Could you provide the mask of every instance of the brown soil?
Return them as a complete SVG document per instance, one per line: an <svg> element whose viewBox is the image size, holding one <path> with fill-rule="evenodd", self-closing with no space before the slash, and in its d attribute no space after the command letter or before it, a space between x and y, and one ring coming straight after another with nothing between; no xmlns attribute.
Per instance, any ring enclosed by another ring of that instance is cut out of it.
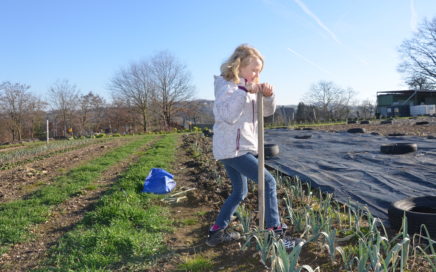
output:
<svg viewBox="0 0 436 272"><path fill-rule="evenodd" d="M170 203L172 219L176 222L177 230L167 237L167 244L170 250L167 254L158 258L155 263L148 271L158 272L169 271L186 271L180 266L184 263L200 256L212 262L212 267L206 271L268 271L260 262L260 257L256 252L253 242L246 251L241 250L241 243L222 245L212 248L205 245L208 229L214 221L221 206L231 190L228 179L222 166L213 159L211 152L211 138L190 136L185 138L182 147L177 155L179 159L173 171L177 182L177 189L172 194L183 192L195 187L195 190L180 194L174 198L186 196L186 198L180 198L178 202ZM313 268L320 267L321 271L337 272L341 271L339 261L332 265L326 250L320 247L318 243L309 243L304 246L300 256L300 263L309 265ZM257 210L257 194L255 186L251 183L249 194L244 201L245 206L252 211ZM428 263L424 260L416 259L421 265L414 267L420 267L419 271L430 271ZM373 131L388 133L387 128L373 125ZM284 197L283 190L278 189L278 200ZM230 227L236 229L240 228L236 220ZM354 125L344 125L339 129L349 129ZM282 212L285 203L279 203ZM292 231L292 225L289 234L295 235Z"/></svg>
<svg viewBox="0 0 436 272"><path fill-rule="evenodd" d="M221 245L212 248L208 247L205 243L207 237L208 229L214 221L224 201L231 191L230 183L221 164L214 160L211 151L211 138L190 135L184 139L184 143L177 156L179 160L173 171L177 182L177 190L173 194L195 188L195 190L177 196L188 196L179 202L170 204L172 217L176 224L177 228L175 232L167 237L167 244L171 251L160 257L149 271L157 272L172 271L187 271L182 269L181 264L200 256L210 261L212 265L211 269L201 271L252 272L262 272L269 271L260 261L260 257L255 248L254 242L249 244L244 251L240 248L244 246L244 241ZM330 264L327 254L311 244L304 247L312 247L310 251L304 252L300 255L300 259L304 264L308 264L315 268L320 263L325 264L326 271L339 271L336 266ZM256 186L250 181L249 186L249 193L243 204L248 210L256 211L258 203ZM230 228L241 231L241 227L237 220L231 223ZM278 189L278 199L285 197L283 189ZM196 146L202 150L198 152L190 150L190 146ZM258 219L255 215L253 224L257 225ZM281 209L283 218L285 209Z"/></svg>
<svg viewBox="0 0 436 272"><path fill-rule="evenodd" d="M39 263L47 256L47 250L56 243L59 238L74 227L83 217L85 213L93 209L94 205L119 177L124 170L139 157L138 153L136 153L114 166L104 173L94 184L97 188L82 191L81 194L66 201L53 210L50 218L44 223L35 226L29 231L35 236L31 241L14 245L9 251L0 257L0 271L28 271L38 267ZM122 144L122 141L111 142L111 148ZM146 144L142 149L143 151L152 146L155 141ZM97 154L93 154L93 157L102 155L102 153ZM82 150L82 155L86 154L86 150ZM87 160L91 158L88 155Z"/></svg>
<svg viewBox="0 0 436 272"><path fill-rule="evenodd" d="M206 271L265 271L253 249L241 250L241 243L236 243L209 248L205 243L207 237L208 229L213 222L222 203L229 192L230 188L224 178L221 185L217 186L214 179L210 179L210 173L216 171L225 177L224 169L213 161L214 167L211 172L205 170L203 163L211 162L210 145L210 139L203 137L185 137L182 146L178 151L177 158L179 158L173 170L174 175L177 182L177 189L171 193L169 197L174 194L181 193L174 197L175 201L170 202L171 214L176 226L176 231L167 237L167 244L170 251L164 256L160 257L149 271L159 272L166 271L186 271L178 267L188 260L201 256L213 262L213 268ZM199 146L210 150L200 155L209 157L209 161L198 157L194 158L190 148L194 141L200 141ZM235 221L231 227L237 227ZM196 190L185 192L192 188Z"/></svg>
<svg viewBox="0 0 436 272"><path fill-rule="evenodd" d="M86 162L104 154L128 141L129 139L117 139L102 143L98 143L86 146L82 148L63 153L41 160L17 167L12 169L0 171L0 203L17 199L35 190L41 185L50 183L54 177L67 170L73 168L82 163Z"/></svg>
<svg viewBox="0 0 436 272"><path fill-rule="evenodd" d="M229 183L222 165L214 160L211 153L211 138L192 135L184 137L177 155L178 159L172 170L177 182L176 190L171 193L169 197L177 193L182 193L174 197L167 199L176 228L175 232L168 235L166 240L169 250L165 255L158 256L148 271L158 272L169 271L185 271L179 266L187 261L199 256L211 261L213 265L208 271L266 271L262 264L253 246L242 252L240 243L236 243L209 248L205 244L208 229L213 222L221 206L231 190ZM45 256L49 247L56 243L59 238L78 223L87 211L92 210L94 204L117 178L119 173L123 171L135 157L131 157L107 171L97 183L97 189L91 190L84 190L82 194L67 201L54 210L51 218L46 222L31 229L35 236L32 241L16 245L6 254L0 257L0 271L27 271L38 266ZM339 271L338 267L329 264L327 253L313 244L309 244L303 248L300 258L302 264L309 264L314 268L321 265L321 271ZM367 131L387 135L391 133L402 133L397 129L408 127L407 135L419 135L424 134L424 126L430 127L427 135L436 135L435 127L436 119L431 119L430 125L416 126L403 124L396 126L396 119L393 125L369 125ZM64 163L71 162L74 156L67 153L59 156L55 159L48 159L42 167L47 167L53 175L43 179L47 182L58 173L63 165L54 166L64 156L69 158ZM99 146L94 146L95 150L77 151L79 158L77 164L83 161L103 154L109 147L98 150ZM255 186L250 182L249 194L244 203L253 212L257 207L257 194ZM364 127L364 125L347 125L315 128L331 131L346 130L353 127ZM31 181L20 181L31 186L36 186L36 180ZM231 224L231 228L239 228L237 220ZM13 196L22 196L17 189ZM284 193L278 190L280 200ZM29 164L28 167L43 170L34 166ZM192 188L196 189L188 192L184 192ZM5 176L2 182L10 177Z"/></svg>

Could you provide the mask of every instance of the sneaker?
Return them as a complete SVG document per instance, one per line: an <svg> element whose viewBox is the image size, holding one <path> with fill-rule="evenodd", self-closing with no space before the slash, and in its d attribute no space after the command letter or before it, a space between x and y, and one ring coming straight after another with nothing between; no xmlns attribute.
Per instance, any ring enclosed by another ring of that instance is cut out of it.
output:
<svg viewBox="0 0 436 272"><path fill-rule="evenodd" d="M275 235L280 236L278 237L283 238L285 234L286 230L287 232L288 227L285 223L281 223L281 225L277 227L272 227L267 229L267 230L272 231L274 231Z"/></svg>
<svg viewBox="0 0 436 272"><path fill-rule="evenodd" d="M209 231L209 234L206 243L208 246L213 247L218 245L222 243L228 242L235 241L240 239L240 235L238 232L234 232L226 231L224 229L220 229L216 231Z"/></svg>
<svg viewBox="0 0 436 272"><path fill-rule="evenodd" d="M287 250L290 250L297 246L298 244L303 243L303 245L304 245L306 241L304 239L298 238L293 238L288 236L284 236L282 239L284 245Z"/></svg>

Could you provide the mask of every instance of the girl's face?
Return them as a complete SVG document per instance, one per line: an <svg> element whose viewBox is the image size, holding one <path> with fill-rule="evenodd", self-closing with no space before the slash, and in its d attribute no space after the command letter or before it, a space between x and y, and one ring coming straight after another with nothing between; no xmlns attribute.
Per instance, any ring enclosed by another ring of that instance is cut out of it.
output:
<svg viewBox="0 0 436 272"><path fill-rule="evenodd" d="M239 76L246 79L249 83L253 82L257 82L259 78L259 75L262 69L262 61L257 58L253 57L249 59L249 61L248 65L239 68Z"/></svg>

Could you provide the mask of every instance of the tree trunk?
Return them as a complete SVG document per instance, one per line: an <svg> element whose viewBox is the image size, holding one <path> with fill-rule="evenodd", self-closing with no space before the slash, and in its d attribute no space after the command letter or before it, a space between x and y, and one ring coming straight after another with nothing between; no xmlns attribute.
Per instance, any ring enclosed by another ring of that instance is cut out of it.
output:
<svg viewBox="0 0 436 272"><path fill-rule="evenodd" d="M146 115L146 111L144 110L142 111L143 125L143 132L147 132L147 126Z"/></svg>

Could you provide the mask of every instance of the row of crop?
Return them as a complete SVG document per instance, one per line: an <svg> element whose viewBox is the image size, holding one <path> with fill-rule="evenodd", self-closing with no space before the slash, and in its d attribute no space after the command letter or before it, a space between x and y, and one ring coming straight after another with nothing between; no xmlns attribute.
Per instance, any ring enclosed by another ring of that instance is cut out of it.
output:
<svg viewBox="0 0 436 272"><path fill-rule="evenodd" d="M33 225L46 221L49 217L50 213L54 206L59 204L69 198L82 192L87 185L99 178L102 173L118 162L126 158L134 152L140 147L153 140L155 136L135 137L132 142L117 148L103 155L69 171L64 175L58 176L52 184L44 186L23 199L0 204L0 253L7 251L9 247L13 244L24 241L29 238L29 228Z"/></svg>
<svg viewBox="0 0 436 272"><path fill-rule="evenodd" d="M165 249L163 234L172 229L167 207L162 206L159 196L141 193L144 179L152 168L161 168L170 169L174 161L179 135L172 134L166 136L143 154L135 164L131 165L113 187L97 203L95 210L86 214L82 222L77 225L75 229L67 233L51 250L48 258L38 271L105 271L118 270L129 271L146 269L147 261L157 254Z"/></svg>
<svg viewBox="0 0 436 272"><path fill-rule="evenodd" d="M432 240L424 225L420 234L415 234L412 240L407 231L407 221L403 220L402 230L395 237L389 237L385 227L380 220L372 216L366 207L348 203L344 205L333 200L331 194L323 194L318 191L319 196L315 197L310 187L305 188L300 180L278 175L277 179L286 193L284 200L287 213L287 219L291 222L293 235L305 239L307 244L313 244L312 249L320 249L315 254L321 255L325 253L329 256L330 264L324 264L332 271L375 271L417 271L426 261L428 270L436 271L436 241ZM314 268L308 265L299 265L299 258L302 250L306 248L302 243L298 245L290 252L286 251L280 238L275 236L272 232L260 231L252 225L251 213L244 208L240 208L239 215L247 240L245 248L254 241L260 253L261 261L275 271L281 272L296 271L320 271L320 267Z"/></svg>
<svg viewBox="0 0 436 272"><path fill-rule="evenodd" d="M59 153L62 153L81 148L93 144L106 142L111 140L108 137L103 139L84 139L69 141L68 140L54 141L44 145L33 145L28 148L22 148L5 152L0 153L0 170L10 169L16 166L35 161L49 157Z"/></svg>
<svg viewBox="0 0 436 272"><path fill-rule="evenodd" d="M11 150L15 149L28 147L33 146L43 145L46 144L45 142L41 141L28 141L30 142L26 142L14 144L8 144L0 145L0 152L6 152L10 151L7 149L11 149Z"/></svg>
<svg viewBox="0 0 436 272"><path fill-rule="evenodd" d="M299 245L291 252L286 252L281 241L271 233L257 230L253 217L254 212L243 206L238 211L240 224L247 242L245 248L255 244L260 253L261 261L275 271L320 271L322 266L322 271L398 271L436 271L436 244L423 227L421 234L410 237L407 233L407 225L403 225L402 229L397 235L389 237L383 223L378 219L373 217L366 207L350 201L344 205L332 199L332 194L325 194L311 188L310 184L302 182L297 178L291 178L276 172L275 175L280 191L284 191L285 197L280 201L281 205L280 209L286 211L286 220L290 223L292 230L291 235L306 239L306 246ZM208 146L202 144L206 138L197 134L190 147L192 155L199 161L198 167L208 172L212 179L220 186L223 181L215 162L206 155ZM330 262L318 261L326 258L316 258L309 264L318 268L313 268L299 258L302 252L304 257L308 255L323 256L328 255Z"/></svg>

